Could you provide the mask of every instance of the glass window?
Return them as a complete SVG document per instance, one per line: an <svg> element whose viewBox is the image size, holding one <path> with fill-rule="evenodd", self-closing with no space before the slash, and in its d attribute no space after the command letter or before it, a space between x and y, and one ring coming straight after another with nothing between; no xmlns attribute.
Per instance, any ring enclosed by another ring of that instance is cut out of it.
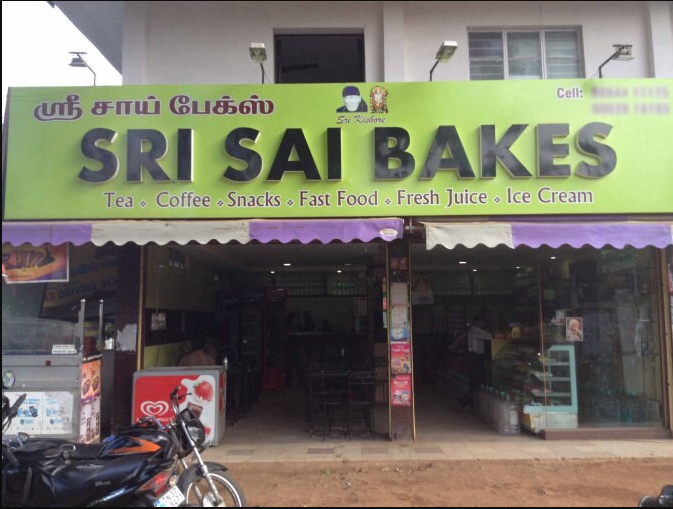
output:
<svg viewBox="0 0 673 509"><path fill-rule="evenodd" d="M352 83L365 81L364 62L364 34L280 34L275 36L275 50L276 63L275 83Z"/></svg>
<svg viewBox="0 0 673 509"><path fill-rule="evenodd" d="M573 350L576 366L577 419L579 427L661 425L663 421L659 320L655 290L653 250L621 249L587 249L570 252L554 260L550 259L540 266L542 319L544 324L541 351L548 351L552 346L565 345ZM570 401L571 385L565 386L560 377L568 375L559 372L559 359L550 357L545 374L548 410L553 413L554 405ZM563 424L563 410L553 417Z"/></svg>
<svg viewBox="0 0 673 509"><path fill-rule="evenodd" d="M574 78L581 77L579 48L577 31L559 31L557 32L549 31L545 33L545 58L547 74L547 78Z"/></svg>
<svg viewBox="0 0 673 509"><path fill-rule="evenodd" d="M540 31L529 30L525 31L473 31L468 34L471 80L564 78L575 78L582 77L579 41L579 34L577 30L546 30Z"/></svg>
<svg viewBox="0 0 673 509"><path fill-rule="evenodd" d="M507 39L509 79L538 79L542 78L541 54L540 49L540 34L535 32L520 32L516 33L509 33Z"/></svg>
<svg viewBox="0 0 673 509"><path fill-rule="evenodd" d="M469 42L470 74L472 80L483 80L504 79L503 53L502 32L491 33L481 32L476 32L468 34Z"/></svg>

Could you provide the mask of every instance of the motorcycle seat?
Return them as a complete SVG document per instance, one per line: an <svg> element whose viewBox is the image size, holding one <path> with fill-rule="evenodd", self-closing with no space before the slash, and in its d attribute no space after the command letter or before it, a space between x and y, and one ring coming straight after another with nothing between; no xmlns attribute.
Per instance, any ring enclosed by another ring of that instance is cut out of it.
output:
<svg viewBox="0 0 673 509"><path fill-rule="evenodd" d="M101 444L74 444L65 440L59 439L30 439L21 446L13 451L20 463L48 464L58 460L68 461L72 459L95 459L98 455L101 448Z"/></svg>

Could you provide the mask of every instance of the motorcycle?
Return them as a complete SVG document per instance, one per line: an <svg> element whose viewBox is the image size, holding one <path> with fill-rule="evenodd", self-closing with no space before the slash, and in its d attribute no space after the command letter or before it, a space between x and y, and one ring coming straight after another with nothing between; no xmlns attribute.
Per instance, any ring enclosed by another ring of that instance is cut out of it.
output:
<svg viewBox="0 0 673 509"><path fill-rule="evenodd" d="M15 438L5 440L4 435L27 395L22 393L12 406L3 392L2 410L3 434L2 461L2 506L89 506L176 507L184 504L185 498L177 484L179 467L176 440L162 429L144 426L132 426L98 444L79 444L60 439L37 439L20 432ZM15 385L13 375L7 384L3 376L3 391Z"/></svg>
<svg viewBox="0 0 673 509"><path fill-rule="evenodd" d="M194 505L202 507L211 507L226 506L245 507L247 503L243 492L236 482L227 472L227 467L218 463L204 461L200 453L205 449L205 428L201 421L197 418L189 407L179 411L180 401L188 395L187 393L179 394L182 388L178 385L170 394L169 399L174 416L173 420L164 426L154 417L146 417L139 419L143 424L160 428L173 437L178 447L178 457L182 470L179 478L178 485L185 497L187 505ZM189 466L185 458L191 455L195 463Z"/></svg>
<svg viewBox="0 0 673 509"><path fill-rule="evenodd" d="M638 507L673 507L673 485L665 485L658 496L653 496L649 495L642 497L638 504Z"/></svg>
<svg viewBox="0 0 673 509"><path fill-rule="evenodd" d="M22 432L17 439L4 440L4 434L25 398L25 393L10 407L8 399L3 395L3 505L91 505L176 507L184 504L207 507L228 505L244 508L246 501L243 492L222 464L204 461L200 453L205 447L205 427L189 408L179 411L180 400L188 394L179 395L180 385L171 392L169 398L174 418L164 426L154 417L143 417L135 424L121 429L98 445L73 444L64 440L50 439L32 439ZM195 461L191 466L185 459L191 455ZM89 483L93 483L93 491L85 489Z"/></svg>

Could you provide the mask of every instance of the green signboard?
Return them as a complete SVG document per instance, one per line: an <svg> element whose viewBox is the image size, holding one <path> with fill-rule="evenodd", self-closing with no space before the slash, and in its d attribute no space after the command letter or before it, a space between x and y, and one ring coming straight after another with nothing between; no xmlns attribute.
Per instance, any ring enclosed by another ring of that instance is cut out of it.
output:
<svg viewBox="0 0 673 509"><path fill-rule="evenodd" d="M650 213L673 213L673 79L640 79L636 80L565 80L287 85L142 86L72 88L15 88L10 90L4 194L4 219L262 218Z"/></svg>

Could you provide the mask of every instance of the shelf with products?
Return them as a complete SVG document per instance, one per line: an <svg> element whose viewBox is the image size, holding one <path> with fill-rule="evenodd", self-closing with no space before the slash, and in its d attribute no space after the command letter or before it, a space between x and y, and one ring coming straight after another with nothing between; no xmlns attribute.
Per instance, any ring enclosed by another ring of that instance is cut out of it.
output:
<svg viewBox="0 0 673 509"><path fill-rule="evenodd" d="M261 302L246 302L244 298L240 308L239 331L241 355L252 355L257 356L261 354L262 332L262 307Z"/></svg>
<svg viewBox="0 0 673 509"><path fill-rule="evenodd" d="M495 355L493 361L493 380L496 390L512 395L521 405L521 424L533 432L538 432L546 428L566 428L577 427L577 392L575 358L575 346L558 344L552 346L545 350L543 355L539 355L537 345L529 343L510 342Z"/></svg>

